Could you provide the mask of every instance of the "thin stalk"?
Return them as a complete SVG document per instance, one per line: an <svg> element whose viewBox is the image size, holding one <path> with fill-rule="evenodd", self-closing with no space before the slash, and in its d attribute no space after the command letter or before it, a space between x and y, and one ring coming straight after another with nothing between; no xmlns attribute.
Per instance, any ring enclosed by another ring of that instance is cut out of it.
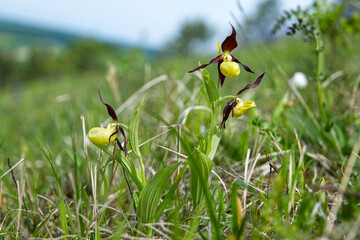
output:
<svg viewBox="0 0 360 240"><path fill-rule="evenodd" d="M24 206L26 214L27 219L28 235L31 231L30 226L29 215L26 201L25 196L25 194L19 194L19 196L22 196L22 199ZM11 172L12 178L14 182L15 186L19 193L20 193L20 191L16 180L14 175L13 168L11 165L10 160L8 157L8 165ZM17 235L18 233L20 231L17 231ZM19 217L20 219L20 215L19 213ZM20 204L18 205L22 206ZM20 206L19 209L21 209ZM20 202L20 198L19 201ZM18 225L19 227L19 224Z"/></svg>
<svg viewBox="0 0 360 240"><path fill-rule="evenodd" d="M219 113L220 112L222 103L231 99L235 98L235 96L231 95L226 95L228 96L221 97L212 104L211 109L211 122L209 139L208 140L206 150L206 154L208 155L211 151L213 136L217 133L216 129L216 120Z"/></svg>
<svg viewBox="0 0 360 240"><path fill-rule="evenodd" d="M318 102L320 110L321 117L322 117L327 125L329 124L329 121L324 108L325 103L323 87L322 86L322 81L324 77L324 67L325 63L324 46L321 32L317 29L318 30L314 30L315 43L316 51L316 82L318 98Z"/></svg>
<svg viewBox="0 0 360 240"><path fill-rule="evenodd" d="M211 116L211 121L210 132L209 139L207 143L206 154L207 156L211 151L212 141L214 133L216 121L215 112L215 108L217 107L212 107Z"/></svg>
<svg viewBox="0 0 360 240"><path fill-rule="evenodd" d="M322 118L325 122L326 126L329 126L330 123L324 107L325 107L326 100L324 95L324 91L323 87L322 82L324 78L324 73L325 59L324 46L321 32L320 31L317 26L317 28L313 33L315 39L316 55L316 82L318 98L318 102L320 111L320 114ZM331 136L331 139L335 147L341 161L343 161L343 157L342 153L341 148L337 140L335 133L333 129L332 128L330 132Z"/></svg>
<svg viewBox="0 0 360 240"><path fill-rule="evenodd" d="M337 139L336 134L333 128L330 131L332 142L333 140L333 145L334 145L339 157L342 163L344 161L342 153L340 144L338 140Z"/></svg>
<svg viewBox="0 0 360 240"><path fill-rule="evenodd" d="M178 125L177 138L177 153L179 153L180 154L176 154L177 163L181 162L180 161L181 142L181 125ZM176 187L176 193L175 197L176 207L178 207L179 206L181 201L180 196L180 189L178 184ZM180 170L181 169L177 168L177 173L175 178L174 183L175 184L177 178L178 178L180 174Z"/></svg>

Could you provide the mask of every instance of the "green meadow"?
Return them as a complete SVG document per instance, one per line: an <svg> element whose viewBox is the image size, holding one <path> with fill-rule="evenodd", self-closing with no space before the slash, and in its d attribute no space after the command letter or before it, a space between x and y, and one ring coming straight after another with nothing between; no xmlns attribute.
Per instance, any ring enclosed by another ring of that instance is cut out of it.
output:
<svg viewBox="0 0 360 240"><path fill-rule="evenodd" d="M89 40L79 41L58 49L36 48L28 50L26 61L15 46L1 52L0 81L0 234L2 239L273 239L360 239L360 101L360 46L359 9L345 17L341 14L346 5L327 5L324 9L315 6L307 11L286 12L278 22L289 34L271 41L245 40L242 26L234 23L238 46L231 50L231 55L250 68L254 74L240 66L240 74L232 78L226 77L221 87L217 62L190 74L189 71L225 52L220 46L233 32L229 24L228 35L213 44L210 54L173 55L161 54L150 56L142 49L126 49ZM252 101L257 105L238 116L234 116L235 107L230 107L237 97L244 101ZM112 136L104 134L109 123L117 124ZM95 136L90 142L89 131L95 127L104 136ZM296 72L303 72L307 79L292 78ZM109 144L98 144L102 137ZM12 37L0 35L5 42ZM119 142L110 139L115 135ZM225 128L220 125L226 119Z"/></svg>

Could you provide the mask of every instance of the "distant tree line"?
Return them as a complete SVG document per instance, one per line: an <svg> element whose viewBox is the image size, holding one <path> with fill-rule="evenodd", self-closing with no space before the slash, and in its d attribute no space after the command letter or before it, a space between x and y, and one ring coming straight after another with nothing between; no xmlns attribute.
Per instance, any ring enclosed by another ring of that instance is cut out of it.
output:
<svg viewBox="0 0 360 240"><path fill-rule="evenodd" d="M115 45L103 43L90 39L84 39L82 40L78 40L72 43L68 47L56 48L47 46L41 47L38 46L15 50L0 51L0 85L11 83L30 81L36 79L56 77L63 74L80 73L91 71L101 71L106 72L109 60L114 59L120 59L130 55L126 52L132 51Z"/></svg>

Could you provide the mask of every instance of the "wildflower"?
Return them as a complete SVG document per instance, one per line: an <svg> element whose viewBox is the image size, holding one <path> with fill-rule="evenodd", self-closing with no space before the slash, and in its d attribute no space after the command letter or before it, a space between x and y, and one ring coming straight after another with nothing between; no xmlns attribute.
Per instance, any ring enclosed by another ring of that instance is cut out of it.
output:
<svg viewBox="0 0 360 240"><path fill-rule="evenodd" d="M95 127L89 130L88 137L91 142L98 144L108 144L112 142L116 139L117 135L116 126L114 123L110 123L106 128Z"/></svg>
<svg viewBox="0 0 360 240"><path fill-rule="evenodd" d="M301 72L296 72L290 80L289 78L289 83L296 88L298 88L302 89L306 87L308 83L308 81L305 74Z"/></svg>
<svg viewBox="0 0 360 240"><path fill-rule="evenodd" d="M246 113L249 109L257 107L256 106L254 101L245 101L245 102L241 100L242 99L236 97L236 105L233 109L234 117L239 117Z"/></svg>
<svg viewBox="0 0 360 240"><path fill-rule="evenodd" d="M97 127L90 129L89 134L88 132L88 137L91 142L95 144L108 144L115 141L121 150L125 152L126 155L127 153L127 149L126 142L127 142L125 133L123 129L123 128L118 125L118 119L115 110L108 104L104 102L99 91L98 93L101 101L107 108L108 113L110 117L114 120L115 123L112 123L107 126L107 128L101 128ZM120 132L124 138L124 146L123 148L120 142L117 138L117 135L119 131L121 131Z"/></svg>
<svg viewBox="0 0 360 240"><path fill-rule="evenodd" d="M218 70L221 83L221 87L223 84L226 76L227 77L235 77L239 75L240 73L240 68L238 64L238 63L241 64L244 69L249 72L254 73L247 65L243 64L237 59L232 55L231 56L230 52L237 47L236 34L234 27L230 24L232 28L232 34L227 37L223 42L221 45L221 49L223 53L218 56L214 58L207 64L202 65L189 71L189 73L193 72L200 69L204 68L211 64L216 63L218 63Z"/></svg>
<svg viewBox="0 0 360 240"><path fill-rule="evenodd" d="M249 109L256 107L255 102L251 101L243 101L239 98L238 98L241 93L250 88L256 88L260 83L265 73L263 73L252 83L247 85L236 94L235 98L229 100L223 110L223 119L220 125L219 129L223 128L224 127L225 129L225 124L231 112L233 117L239 117L246 113Z"/></svg>

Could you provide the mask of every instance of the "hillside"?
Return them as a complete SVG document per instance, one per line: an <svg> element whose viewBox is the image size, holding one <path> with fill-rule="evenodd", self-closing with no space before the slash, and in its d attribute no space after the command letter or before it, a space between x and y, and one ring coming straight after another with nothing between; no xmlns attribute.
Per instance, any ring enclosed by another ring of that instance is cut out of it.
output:
<svg viewBox="0 0 360 240"><path fill-rule="evenodd" d="M0 18L0 51L9 51L21 48L30 48L40 46L44 46L56 48L68 47L68 46L77 41L85 40L89 39L97 41L103 44L121 48L124 49L128 49L139 48L139 46L133 45L119 40L111 39L103 39L92 36L88 36L64 30L52 29L27 23L12 21ZM154 57L159 53L159 49L140 46L147 57Z"/></svg>
<svg viewBox="0 0 360 240"><path fill-rule="evenodd" d="M46 44L47 45L62 46L67 45L72 42L83 37L74 33L67 32L58 30L53 30L46 28L41 27L34 25L1 19L0 20L0 48L14 48L28 46L33 46Z"/></svg>

